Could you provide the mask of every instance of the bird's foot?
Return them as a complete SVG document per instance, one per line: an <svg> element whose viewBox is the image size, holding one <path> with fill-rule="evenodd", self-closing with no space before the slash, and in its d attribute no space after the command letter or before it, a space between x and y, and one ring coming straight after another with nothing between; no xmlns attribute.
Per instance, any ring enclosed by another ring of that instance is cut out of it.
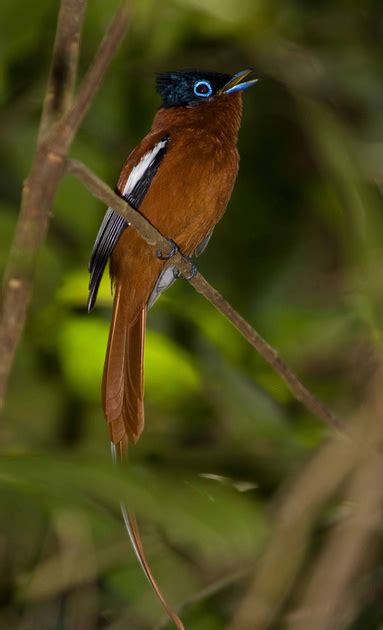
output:
<svg viewBox="0 0 383 630"><path fill-rule="evenodd" d="M192 258L188 256L184 256L184 257L190 264L190 271L186 274L180 272L178 268L174 268L173 272L175 278L183 277L184 279L189 281L195 277L198 272L198 268L192 260Z"/></svg>
<svg viewBox="0 0 383 630"><path fill-rule="evenodd" d="M177 244L171 239L167 239L169 247L169 251L168 253L164 253L160 250L157 251L157 257L161 260L168 260L175 256L179 251L179 248Z"/></svg>

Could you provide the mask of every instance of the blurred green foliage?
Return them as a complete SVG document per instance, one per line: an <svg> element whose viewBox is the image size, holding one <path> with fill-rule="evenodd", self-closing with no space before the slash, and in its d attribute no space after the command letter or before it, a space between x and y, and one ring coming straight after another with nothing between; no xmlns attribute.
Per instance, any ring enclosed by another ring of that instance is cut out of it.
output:
<svg viewBox="0 0 383 630"><path fill-rule="evenodd" d="M109 280L105 278L96 312L86 314L87 262L104 208L73 179L66 178L57 195L49 236L38 265L32 309L12 376L0 430L0 628L44 628L152 628L161 619L161 611L132 554L118 512L118 499L127 491L140 516L146 552L169 599L180 604L224 577L229 579L225 587L185 608L185 624L194 630L216 630L226 625L246 584L246 573L262 548L270 523L270 506L283 484L324 440L328 431L295 402L283 383L215 310L182 281L177 282L150 312L146 359L146 430L136 449L131 449L131 470L118 476L109 462L108 437L100 406L100 385L111 303ZM125 156L147 131L159 102L152 82L155 71L188 67L234 71L254 65L262 81L245 95L244 119L239 144L242 166L229 208L198 267L232 304L269 339L312 389L344 417L360 403L382 342L382 316L383 48L383 5L376 0L275 1L257 0L132 0L130 28L71 151L113 187ZM0 19L0 268L5 265L18 210L21 186L31 163L54 36L58 3L47 0L20 3L3 0ZM90 1L83 36L80 71L83 75L118 2ZM380 628L383 612L378 595L367 598L358 628Z"/></svg>

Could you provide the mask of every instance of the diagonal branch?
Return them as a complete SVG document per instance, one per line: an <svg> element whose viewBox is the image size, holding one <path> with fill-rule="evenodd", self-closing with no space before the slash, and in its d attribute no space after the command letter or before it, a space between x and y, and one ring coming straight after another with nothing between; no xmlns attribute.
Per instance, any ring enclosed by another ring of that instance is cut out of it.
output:
<svg viewBox="0 0 383 630"><path fill-rule="evenodd" d="M383 443L383 426L381 421L383 365L378 365L364 404L348 421L348 439L334 439L327 442L305 466L296 479L279 499L273 515L270 539L256 565L252 581L227 630L241 630L245 628L264 630L274 626L282 607L291 596L298 577L304 592L300 602L292 601L295 608L281 624L290 630L323 630L347 627L341 623L346 616L350 628L350 619L360 606L361 582L366 577L366 566L371 560L378 535L383 507L382 485L376 481L383 473L381 452ZM314 553L311 576L302 571L313 551L310 545L315 527L322 510L337 493L341 492L351 477L349 494L341 504L343 508L318 556Z"/></svg>
<svg viewBox="0 0 383 630"><path fill-rule="evenodd" d="M366 457L354 473L344 504L348 506L349 514L340 519L327 538L323 549L319 557L313 565L312 574L308 576L307 585L301 603L290 616L288 626L289 630L324 630L331 628L345 629L350 627L360 608L360 598L362 594L361 583L371 571L371 564L376 558L383 507L383 494L381 484L376 482L383 475L383 463L381 454L376 453L372 456Z"/></svg>
<svg viewBox="0 0 383 630"><path fill-rule="evenodd" d="M250 584L233 616L232 621L227 630L241 630L246 627L256 630L265 630L271 627L295 583L306 557L313 529L323 506L338 489L350 473L357 457L357 448L350 448L349 440L340 439L329 441L305 466L303 470L281 498L273 514L270 539L256 565L253 577ZM307 628L312 628L308 623Z"/></svg>
<svg viewBox="0 0 383 630"><path fill-rule="evenodd" d="M24 328L27 312L32 296L34 271L38 255L45 240L49 225L51 208L56 191L64 172L64 161L75 134L84 117L126 29L128 19L125 1L120 7L100 46L80 88L78 96L69 110L64 113L71 99L79 49L76 43L79 39L82 22L79 16L84 14L87 0L62 0L58 23L51 77L49 81L44 105L38 145L29 175L23 187L21 208L8 261L4 275L0 323L0 412L3 405L9 375L15 354ZM71 66L62 75L58 94L58 84L53 75L60 63L59 58L65 58ZM61 112L64 116L56 125L52 125L57 119L53 110ZM53 101L50 94L54 95Z"/></svg>
<svg viewBox="0 0 383 630"><path fill-rule="evenodd" d="M379 364L368 388L368 394L356 427L355 443L357 446L354 450L357 456L347 490L341 504L343 508L325 541L317 557L313 561L298 604L289 615L288 630L324 630L328 628L347 628L351 626L361 608L364 590L361 586L377 565L377 551L381 530L381 522L383 511L383 485L376 480L381 480L383 473L383 463L381 451L383 443L383 425L381 421L383 364Z"/></svg>
<svg viewBox="0 0 383 630"><path fill-rule="evenodd" d="M343 424L319 399L306 388L293 371L284 361L277 352L222 296L218 291L211 286L201 274L197 273L190 281L193 287L233 324L242 335L285 382L295 398L303 404L310 412L332 428L341 432L345 431ZM131 207L125 200L118 196L88 168L80 162L75 160L69 160L66 166L67 172L71 173L81 180L92 194L126 218L148 244L154 246L159 250L166 252L169 250L169 244L166 238L162 235L138 212ZM190 262L179 253L172 258L172 263L187 277L190 273Z"/></svg>
<svg viewBox="0 0 383 630"><path fill-rule="evenodd" d="M204 587L202 589L191 595L183 601L177 606L177 613L179 614L185 610L197 605L202 602L206 602L210 598L236 584L248 576L251 570L250 566L245 568L242 568L222 578L220 578ZM168 619L164 616L154 628L154 630L163 630L168 625Z"/></svg>
<svg viewBox="0 0 383 630"><path fill-rule="evenodd" d="M342 421L338 419L328 407L323 403L311 392L307 388L300 380L293 370L289 367L276 350L235 310L215 288L211 286L201 274L199 274L190 281L194 288L201 294L220 312L233 324L240 333L257 351L282 379L286 384L295 398L305 406L307 410L332 428L342 433L347 430Z"/></svg>

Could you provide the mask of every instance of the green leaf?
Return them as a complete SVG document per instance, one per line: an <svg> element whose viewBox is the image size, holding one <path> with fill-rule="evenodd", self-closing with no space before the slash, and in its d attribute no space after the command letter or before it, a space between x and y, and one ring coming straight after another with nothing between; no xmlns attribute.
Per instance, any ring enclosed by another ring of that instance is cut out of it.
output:
<svg viewBox="0 0 383 630"><path fill-rule="evenodd" d="M201 386L200 377L190 354L169 338L157 332L148 331L145 358L145 370L146 396L148 400L174 405L186 397L199 391Z"/></svg>
<svg viewBox="0 0 383 630"><path fill-rule="evenodd" d="M108 322L93 316L72 316L65 321L59 335L59 353L64 373L70 386L80 397L90 400L99 400L99 394L109 326ZM146 338L145 361L145 372L146 394L147 399L156 403L175 405L191 394L194 394L200 390L200 377L190 355L177 344L158 332L148 331Z"/></svg>
<svg viewBox="0 0 383 630"><path fill-rule="evenodd" d="M69 386L82 398L89 400L99 400L103 365L108 332L108 323L95 317L75 317L71 316L65 321L59 334L58 347L62 368Z"/></svg>

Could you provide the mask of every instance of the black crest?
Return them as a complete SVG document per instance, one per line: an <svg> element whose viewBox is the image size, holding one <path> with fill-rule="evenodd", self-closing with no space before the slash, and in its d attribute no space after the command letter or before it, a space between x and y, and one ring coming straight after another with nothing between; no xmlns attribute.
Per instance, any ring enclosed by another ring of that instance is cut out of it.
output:
<svg viewBox="0 0 383 630"><path fill-rule="evenodd" d="M194 106L204 102L208 99L214 97L220 89L222 89L230 79L230 75L216 72L208 72L193 70L176 71L157 74L156 84L157 90L163 100L162 106L166 108L182 106Z"/></svg>

